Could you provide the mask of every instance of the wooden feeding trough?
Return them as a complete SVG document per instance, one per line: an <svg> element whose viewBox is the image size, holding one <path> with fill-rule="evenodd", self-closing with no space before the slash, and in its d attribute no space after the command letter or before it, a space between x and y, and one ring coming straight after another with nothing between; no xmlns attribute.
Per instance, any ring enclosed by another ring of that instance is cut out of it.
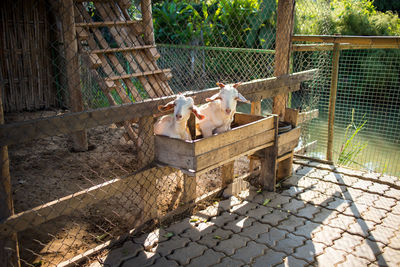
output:
<svg viewBox="0 0 400 267"><path fill-rule="evenodd" d="M266 117L240 113L236 113L232 125L232 130L205 138L197 138L192 141L188 141L161 136L155 136L155 157L158 162L180 169L186 173L193 176L217 167L229 162L241 156L252 154L261 149L274 145L277 137L275 124L277 120L275 115Z"/></svg>

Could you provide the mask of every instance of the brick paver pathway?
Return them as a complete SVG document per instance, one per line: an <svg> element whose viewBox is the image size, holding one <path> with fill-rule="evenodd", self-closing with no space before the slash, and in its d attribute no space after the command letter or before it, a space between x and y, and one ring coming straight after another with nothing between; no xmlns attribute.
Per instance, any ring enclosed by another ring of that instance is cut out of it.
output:
<svg viewBox="0 0 400 267"><path fill-rule="evenodd" d="M290 178L283 182L281 189L278 193L250 191L243 192L237 197L232 196L192 216L172 225L166 229L158 229L151 233L126 241L122 247L111 250L104 258L91 265L120 266L125 267L138 266L278 266L400 266L400 183L398 178L378 174L362 172L298 159L295 162L295 174Z"/></svg>

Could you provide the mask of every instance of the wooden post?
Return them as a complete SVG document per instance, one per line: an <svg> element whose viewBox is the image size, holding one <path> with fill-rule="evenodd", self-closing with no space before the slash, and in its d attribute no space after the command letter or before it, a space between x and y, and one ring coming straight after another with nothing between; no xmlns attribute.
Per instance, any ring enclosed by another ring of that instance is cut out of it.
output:
<svg viewBox="0 0 400 267"><path fill-rule="evenodd" d="M277 20L276 42L275 55L275 65L274 76L278 77L289 73L290 62L291 44L291 39L293 30L294 22L294 10L295 0L285 0L283 1L278 1ZM287 100L287 95L279 95L273 98L273 113L279 115L280 119L284 118L285 109Z"/></svg>
<svg viewBox="0 0 400 267"><path fill-rule="evenodd" d="M78 55L78 47L77 40L74 17L74 5L73 0L63 0L61 7L62 24L64 41L64 47L66 63L66 75L68 78L68 85L70 105L72 112L79 112L84 110L83 102L80 84L80 79ZM71 134L73 142L73 149L76 151L88 151L88 145L86 131L84 130Z"/></svg>
<svg viewBox="0 0 400 267"><path fill-rule="evenodd" d="M333 148L334 126L335 110L337 90L338 76L339 66L340 48L340 44L335 43L333 48L332 61L331 87L330 90L329 108L328 115L328 131L327 150L326 159L331 162L333 158Z"/></svg>
<svg viewBox="0 0 400 267"><path fill-rule="evenodd" d="M8 146L1 146L0 157L1 175L0 180L0 221L5 219L14 214L13 201L12 197L11 184L11 179L9 169ZM0 238L0 266L8 267L9 266L20 266L19 257L19 249L18 244L17 233L14 233L9 236L3 239ZM0 124L4 124L4 119L2 99L2 88L0 88Z"/></svg>
<svg viewBox="0 0 400 267"><path fill-rule="evenodd" d="M278 124L279 120L278 116L274 116L275 141L274 145L267 148L263 150L263 157L260 158L261 162L260 183L263 188L269 191L275 191L276 178L277 170L276 172L277 164L278 139Z"/></svg>
<svg viewBox="0 0 400 267"><path fill-rule="evenodd" d="M232 183L234 178L234 161L232 161L222 166L221 170L222 184L223 187L228 185Z"/></svg>
<svg viewBox="0 0 400 267"><path fill-rule="evenodd" d="M289 74L290 70L290 63L291 49L292 41L291 41L293 30L294 24L294 20L295 0L285 0L283 1L278 1L277 19L277 23L275 57L275 65L274 76L278 77L282 75ZM288 94L275 96L273 102L273 113L278 115L280 120L284 120L286 107L288 99ZM276 167L280 169L279 173L291 173L293 158L293 157L285 161L280 163L278 167Z"/></svg>
<svg viewBox="0 0 400 267"><path fill-rule="evenodd" d="M193 203L195 200L197 196L196 187L196 176L192 177L185 174L184 173L180 174L181 172L179 171L177 175L182 175L183 179L183 196L182 201L184 204Z"/></svg>
<svg viewBox="0 0 400 267"><path fill-rule="evenodd" d="M146 45L155 45L155 42L153 24L152 15L151 0L143 0L141 1L142 21L144 29L144 34L143 39ZM156 48L152 48L148 51L150 51L152 57L158 58L159 56L158 52L157 52Z"/></svg>
<svg viewBox="0 0 400 267"><path fill-rule="evenodd" d="M153 162L155 154L154 137L154 121L152 116L145 117L141 117L138 122L139 126L139 129L137 141L138 159L139 169L146 167ZM140 184L146 185L140 189L140 195L143 201L142 213L145 220L157 218L158 214L157 201L157 176L148 176L142 178L147 180Z"/></svg>
<svg viewBox="0 0 400 267"><path fill-rule="evenodd" d="M255 102L251 102L251 114L257 115L261 115L261 101L257 101ZM255 163L255 161L252 157L251 159L250 157L249 168L250 173L253 172Z"/></svg>

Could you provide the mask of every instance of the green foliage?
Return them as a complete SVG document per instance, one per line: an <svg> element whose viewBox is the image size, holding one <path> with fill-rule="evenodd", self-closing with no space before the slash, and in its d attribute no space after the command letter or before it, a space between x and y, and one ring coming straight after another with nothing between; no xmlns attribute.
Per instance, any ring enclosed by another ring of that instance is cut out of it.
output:
<svg viewBox="0 0 400 267"><path fill-rule="evenodd" d="M329 3L325 0L298 0L296 3L296 17L295 32L301 34L331 34L354 35L400 35L400 20L397 14L390 11L384 13L376 10L371 0L333 0Z"/></svg>
<svg viewBox="0 0 400 267"><path fill-rule="evenodd" d="M362 142L356 141L356 137L363 129L367 122L364 115L361 122L357 124L354 121L354 108L352 111L352 120L346 128L344 137L344 141L339 152L338 164L344 165L348 165L352 163L357 163L355 160L360 153L366 148L367 144Z"/></svg>

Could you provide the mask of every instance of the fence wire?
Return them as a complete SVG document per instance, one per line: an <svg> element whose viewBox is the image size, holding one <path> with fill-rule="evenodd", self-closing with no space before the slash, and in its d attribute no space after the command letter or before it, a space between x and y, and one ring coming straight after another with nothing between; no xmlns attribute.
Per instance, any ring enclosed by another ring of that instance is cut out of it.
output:
<svg viewBox="0 0 400 267"><path fill-rule="evenodd" d="M276 18L276 0L254 1L222 1L193 3L164 1L153 2L151 19L149 1L59 1L7 0L0 3L0 20L2 24L2 35L0 39L0 82L6 124L13 125L35 122L51 117L67 118L73 113L132 103L188 91L197 91L214 87L216 82L232 83L274 77ZM24 266L54 266L100 245L129 233L150 219L149 227L163 226L163 216L198 197L222 186L220 167L195 178L189 178L183 173L169 168L153 167L137 173L153 161L154 147L152 136L155 119L152 115L130 114L129 119L106 124L103 118L96 117L101 123L95 127L81 127L79 120L66 125L61 119L41 128L35 127L30 129L47 137L9 145L9 160L4 160L1 165L10 167L12 196L16 218L9 232L18 232L20 260ZM362 144L368 136L368 145L354 162L363 167L399 175L398 151L399 61L399 50L348 50L341 53L336 121L338 128L335 141L336 158L342 143L341 134L351 121L354 108L354 121L367 121L363 134L356 136ZM329 99L331 60L331 51L294 52L291 59L290 72L296 72L316 68L320 70L317 79L301 84L301 90L289 95L288 106L306 111L319 109L320 117L302 125L301 146L317 140L317 145L306 154L316 157L324 157L326 146L326 116ZM248 158L241 158L235 162L234 177L249 173ZM303 15L314 6L298 0L296 12ZM262 114L272 113L272 100L266 98L262 103ZM145 114L159 114L157 107L149 105ZM250 105L241 105L237 110L250 113ZM115 117L112 110L102 116ZM312 26L298 25L296 31ZM22 140L27 133L16 133ZM321 9L322 15L327 16L327 9ZM52 137L45 133L57 131ZM328 21L323 29L329 29ZM138 23L139 19L147 23Z"/></svg>

